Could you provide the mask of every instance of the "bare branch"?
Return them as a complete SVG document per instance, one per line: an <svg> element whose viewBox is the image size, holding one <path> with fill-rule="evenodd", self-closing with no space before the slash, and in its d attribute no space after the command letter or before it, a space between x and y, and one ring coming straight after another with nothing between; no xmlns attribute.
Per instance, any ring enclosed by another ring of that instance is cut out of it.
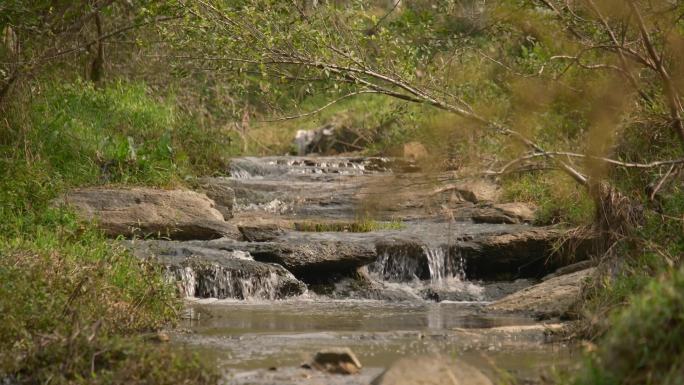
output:
<svg viewBox="0 0 684 385"><path fill-rule="evenodd" d="M487 174L492 175L498 175L506 173L511 167L531 159L540 157L557 156L576 158L580 158L596 160L606 163L628 168L648 169L662 166L684 164L684 158L670 160L656 161L645 163L641 163L625 162L603 157L599 157L571 152L549 152L545 153L537 153L527 154L511 161L506 164L498 171L488 171Z"/></svg>
<svg viewBox="0 0 684 385"><path fill-rule="evenodd" d="M672 173L676 165L677 164L672 164L668 170L665 174L658 182L651 193L649 197L649 201L653 201L655 197L666 181Z"/></svg>
<svg viewBox="0 0 684 385"><path fill-rule="evenodd" d="M353 92L345 95L330 102L319 108L309 112L296 115L289 116L283 117L277 119L269 120L262 120L261 122L267 123L283 121L296 119L305 117L317 114L329 107L345 99L362 94L377 94L381 92L373 90L360 90L362 91Z"/></svg>

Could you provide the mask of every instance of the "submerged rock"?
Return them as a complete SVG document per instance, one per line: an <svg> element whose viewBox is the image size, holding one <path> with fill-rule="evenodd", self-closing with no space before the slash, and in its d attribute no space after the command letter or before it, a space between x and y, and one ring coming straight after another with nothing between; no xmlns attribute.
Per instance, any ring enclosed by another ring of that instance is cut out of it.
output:
<svg viewBox="0 0 684 385"><path fill-rule="evenodd" d="M313 368L330 373L337 374L356 374L361 370L362 366L360 362L353 352L348 348L330 348L319 351L315 354L310 365Z"/></svg>
<svg viewBox="0 0 684 385"><path fill-rule="evenodd" d="M454 361L442 356L421 356L419 357L409 357L403 358L394 363L390 368L372 382L371 385L492 385L491 380L477 369L462 361Z"/></svg>
<svg viewBox="0 0 684 385"><path fill-rule="evenodd" d="M94 220L107 235L113 237L121 236L160 237L183 240L192 239L213 239L227 236L232 237L237 236L237 229L225 221L223 215L216 209L213 201L203 194L186 190L162 190L146 188L83 188L70 191L56 203L72 206L78 215L85 220Z"/></svg>
<svg viewBox="0 0 684 385"><path fill-rule="evenodd" d="M591 268L553 278L536 285L527 288L507 296L487 306L487 310L499 312L514 312L531 314L540 318L563 317L571 317L575 311L575 307L579 300L581 291L584 283L593 277L596 268Z"/></svg>

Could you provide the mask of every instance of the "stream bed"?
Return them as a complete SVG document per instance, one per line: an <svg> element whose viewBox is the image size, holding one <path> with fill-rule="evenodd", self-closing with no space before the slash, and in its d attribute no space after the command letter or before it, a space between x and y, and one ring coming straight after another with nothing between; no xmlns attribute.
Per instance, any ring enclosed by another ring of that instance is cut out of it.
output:
<svg viewBox="0 0 684 385"><path fill-rule="evenodd" d="M223 372L225 384L248 385L342 384L347 385L367 385L399 358L436 355L458 359L470 363L496 381L514 379L521 383L535 383L544 372L573 363L576 348L553 341L552 333L563 326L556 321L541 322L531 315L487 312L486 304L530 286L557 267L546 256L553 230L539 229L524 223L506 224L477 224L470 219L473 211L482 207L447 194L435 195L435 182L420 174L395 174L390 160L378 158L312 157L239 158L233 161L230 177L209 179L217 191L234 191L234 197L214 197L233 209L227 222L239 229L239 236L189 241L151 240L132 241L127 244L141 257L153 256L166 266L169 277L187 297L183 321L171 338L178 348L188 349L213 362ZM319 350L338 347L349 347L364 366L358 375L335 375L301 367ZM349 231L351 224L364 229Z"/></svg>
<svg viewBox="0 0 684 385"><path fill-rule="evenodd" d="M573 348L563 344L547 342L542 326L533 319L519 316L493 315L482 314L479 303L429 302L410 302L392 303L384 301L328 300L317 298L304 298L288 301L254 302L227 300L195 300L188 302L185 321L174 339L177 343L216 363L226 375L226 382L230 384L281 384L320 383L366 384L400 357L437 354L456 357L474 365L492 377L511 376L519 380L531 381L552 367L564 367L573 361ZM325 375L298 368L302 364L308 362L316 351L332 347L350 347L364 366L361 374L356 376Z"/></svg>

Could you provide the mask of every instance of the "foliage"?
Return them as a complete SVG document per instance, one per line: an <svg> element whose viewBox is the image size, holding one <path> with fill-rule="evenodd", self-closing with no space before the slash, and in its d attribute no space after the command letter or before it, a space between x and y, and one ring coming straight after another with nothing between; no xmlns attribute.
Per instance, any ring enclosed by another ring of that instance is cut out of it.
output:
<svg viewBox="0 0 684 385"><path fill-rule="evenodd" d="M67 375L90 379L85 357L96 349L129 350L116 336L154 327L171 318L163 304L170 298L153 271L112 247L88 226L77 224L70 213L50 208L50 200L70 186L105 183L168 186L182 183L195 174L222 173L229 155L289 153L294 132L339 119L349 121L371 139L366 152L399 155L405 142L419 141L428 148L427 171L453 171L458 176L486 172L500 177L508 199L539 204L539 223L587 224L601 218L602 200L591 189L604 184L615 188L630 205L645 207L645 222L633 232L616 234L605 262L606 272L588 294L585 311L595 337L606 331L606 313L617 313L636 293L649 286L642 298L661 294L668 300L635 302L627 313L609 319L635 327L632 317L655 305L644 333L655 333L666 314L676 314L679 299L667 295L682 274L672 272L684 250L680 220L684 212L680 166L633 167L620 162L643 163L681 157L684 127L680 93L684 82L682 3L668 1L608 0L579 2L511 0L484 2L468 0L410 1L390 10L382 1L287 2L271 0L209 1L7 1L0 5L0 113L0 212L1 250L11 256L2 273L8 275L3 287L14 302L28 302L16 310L17 329L2 330L22 343L12 352L31 358L12 370L32 370L79 345ZM90 346L79 343L92 329L96 312L108 315L116 304L129 305L150 287L156 288L143 301L137 326L120 319L100 327L110 328ZM96 304L97 289L82 292L75 313L84 320L70 330L60 315L76 282L90 283L88 271L114 300ZM606 348L588 363L596 382L621 381L624 367L612 367L609 346L621 351L615 337L607 337ZM656 354L651 367L644 355L634 357L635 379L656 382L676 381L675 370ZM118 362L146 371L132 362L148 353L131 348L132 356L111 355L113 366L100 370L103 381L119 381ZM42 334L51 335L53 328L61 335L43 357L30 349ZM35 308L29 303L29 287L19 285L30 279L40 282ZM57 277L37 270L38 261L74 274ZM670 283L649 284L653 275L671 276ZM362 222L351 227L362 232L380 224ZM44 298L48 289L60 293L54 303ZM346 229L306 224L314 230ZM54 305L42 319L37 311ZM304 113L303 120L280 118ZM630 330L619 326L615 336Z"/></svg>
<svg viewBox="0 0 684 385"><path fill-rule="evenodd" d="M118 183L167 184L180 179L177 155L165 143L162 138L177 122L172 106L149 99L142 86L116 84L103 90L97 90L85 84L50 86L31 103L13 105L14 112L0 129L0 227L0 313L4 316L0 326L0 377L27 384L51 382L59 384L124 383L154 384L159 383L216 383L214 372L186 354L150 345L136 336L142 332L152 332L176 321L179 305L174 288L163 279L159 268L138 259L106 238L89 224L82 224L72 212L51 206L51 200L71 186L104 182L106 177ZM119 162L105 174L100 161L108 158Z"/></svg>
<svg viewBox="0 0 684 385"><path fill-rule="evenodd" d="M5 148L21 142L27 161L42 163L45 172L54 174L54 179L66 181L73 185L108 183L127 183L161 185L173 184L195 172L201 172L208 169L219 170L226 160L226 153L231 149L221 139L217 140L208 132L198 127L193 119L177 111L172 98L158 101L147 95L147 88L142 84L126 84L118 82L98 90L88 83L77 82L72 84L43 83L43 90L24 111L16 107L17 116L25 116L24 120L17 119L12 124L2 128Z"/></svg>
<svg viewBox="0 0 684 385"><path fill-rule="evenodd" d="M536 214L536 222L540 224L552 224L561 223L571 225L584 225L592 223L595 213L594 203L585 189L578 185L563 173L557 172L550 172L542 174L532 173L521 175L512 175L505 178L503 185L506 200L528 202L539 205L539 209Z"/></svg>
<svg viewBox="0 0 684 385"><path fill-rule="evenodd" d="M100 232L80 223L72 213L50 208L39 211L6 213L4 226L9 230L0 237L0 310L4 318L0 325L0 377L8 377L19 383L96 384L212 383L216 381L212 371L185 354L149 346L136 337L128 337L144 331L153 331L175 321L180 306L175 291L162 277L158 269L134 257L128 252L106 240ZM2 191L8 191L16 181L3 178Z"/></svg>
<svg viewBox="0 0 684 385"><path fill-rule="evenodd" d="M684 351L682 347L684 340L684 270L676 269L655 280L650 281L643 292L631 300L629 305L622 311L615 313L611 319L612 327L601 341L597 350L589 355L582 370L574 381L575 384L680 384L684 375Z"/></svg>

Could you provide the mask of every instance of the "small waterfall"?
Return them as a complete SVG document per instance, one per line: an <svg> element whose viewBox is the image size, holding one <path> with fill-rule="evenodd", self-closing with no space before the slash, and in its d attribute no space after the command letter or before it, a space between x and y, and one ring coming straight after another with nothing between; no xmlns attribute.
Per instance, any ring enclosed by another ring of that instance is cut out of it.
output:
<svg viewBox="0 0 684 385"><path fill-rule="evenodd" d="M442 301L448 300L455 301L480 301L484 299L484 288L466 280L464 259L460 253L455 253L447 245L441 246L394 245L382 249L376 262L368 266L369 275L382 287L398 290L411 294L418 298Z"/></svg>
<svg viewBox="0 0 684 385"><path fill-rule="evenodd" d="M233 159L230 166L230 174L233 179L268 179L279 178L285 175L316 175L325 174L348 175L363 175L376 172L389 172L386 164L390 161L385 158L364 158L330 157L266 157L260 158L247 157Z"/></svg>
<svg viewBox="0 0 684 385"><path fill-rule="evenodd" d="M230 176L234 179L252 179L255 177L248 171L243 169L237 168L233 168L230 172Z"/></svg>
<svg viewBox="0 0 684 385"><path fill-rule="evenodd" d="M439 283L448 280L465 280L464 261L461 255L453 255L450 249L446 246L426 246L416 247L412 245L385 248L380 252L380 256L377 261L369 266L369 271L383 280L390 281L404 281L421 280Z"/></svg>
<svg viewBox="0 0 684 385"><path fill-rule="evenodd" d="M369 265L369 273L383 281L404 282L429 278L429 271L425 265L424 261L411 247L399 247L384 250L380 252L379 258L373 264Z"/></svg>
<svg viewBox="0 0 684 385"><path fill-rule="evenodd" d="M283 268L272 265L273 269L253 269L245 268L229 267L216 263L204 263L202 264L174 265L167 266L167 276L177 284L182 295L186 297L209 298L216 298L220 299L229 298L248 300L274 300L303 294L306 290L306 286Z"/></svg>
<svg viewBox="0 0 684 385"><path fill-rule="evenodd" d="M460 255L451 255L451 250L447 247L433 247L423 246L423 250L425 254L430 273L430 280L434 283L438 283L448 279L464 281L465 279L464 258Z"/></svg>

